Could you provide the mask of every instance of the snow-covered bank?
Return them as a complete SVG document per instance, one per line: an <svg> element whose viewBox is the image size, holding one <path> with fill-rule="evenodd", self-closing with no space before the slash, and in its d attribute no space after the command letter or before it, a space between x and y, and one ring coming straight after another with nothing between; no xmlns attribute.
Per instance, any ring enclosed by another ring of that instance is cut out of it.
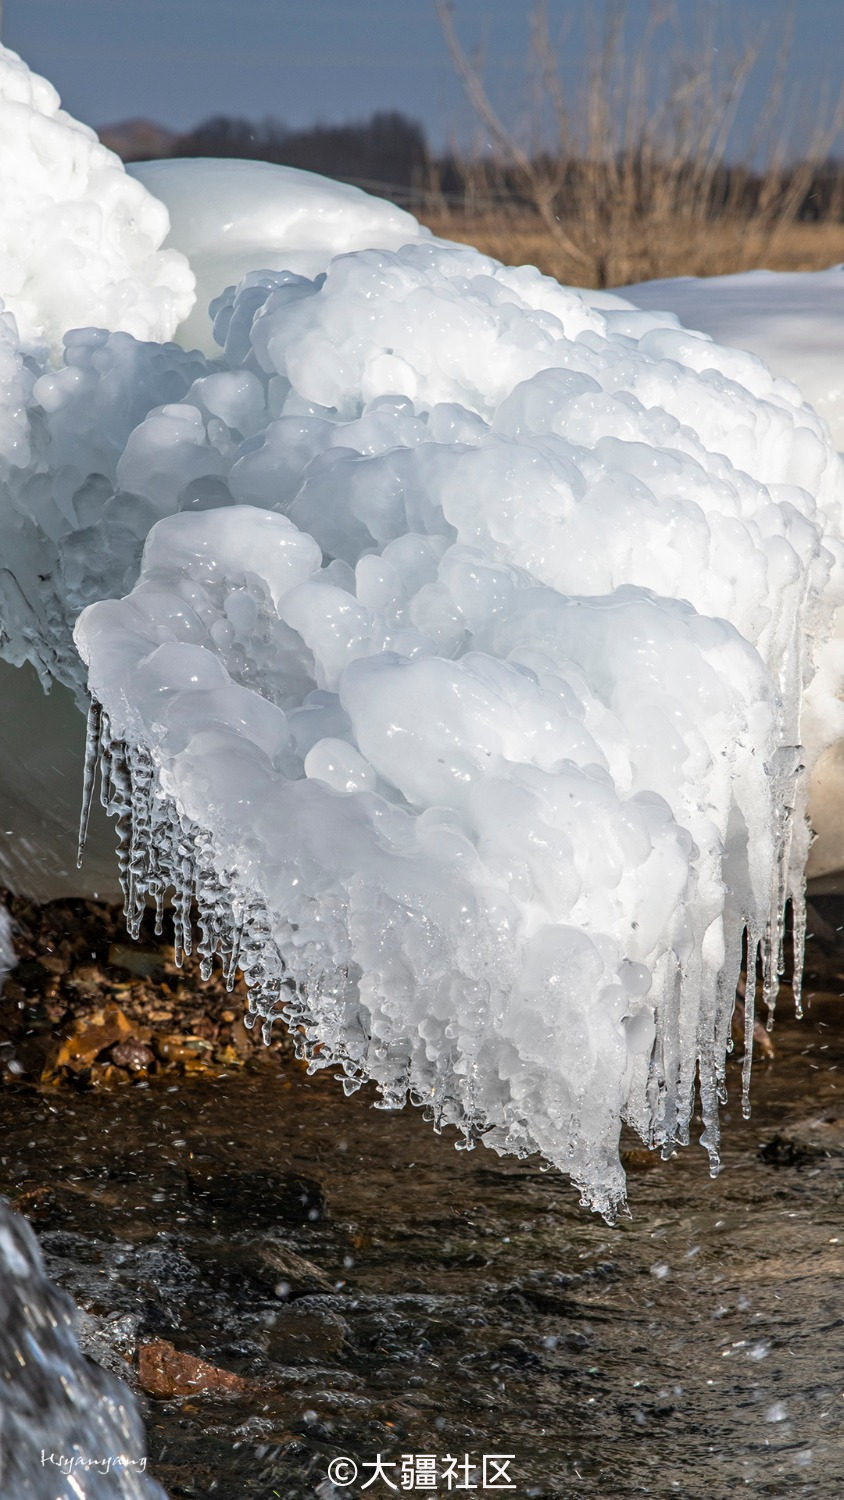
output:
<svg viewBox="0 0 844 1500"><path fill-rule="evenodd" d="M2 324L2 652L83 695L86 664L95 701L87 770L103 765L105 799L117 817L130 922L147 893L173 897L183 942L190 898L198 899L205 947L248 973L257 1010L285 1014L315 1066L341 1065L349 1088L372 1077L390 1106L410 1097L471 1140L519 1153L540 1150L609 1215L624 1199L617 1140L622 1117L663 1147L686 1139L698 1082L712 1162L717 1161L717 1112L744 928L762 946L772 995L785 898L793 898L800 948L807 767L843 733L836 648L820 649L844 594L841 458L797 390L753 358L678 327L676 318L574 290L429 237L388 207L288 171L254 170L176 163L167 192L185 192L184 240L204 280L220 273L206 203L242 228L230 249L259 261L236 290L213 287L218 358L91 328L68 333L63 367L27 352L10 317Z"/></svg>
<svg viewBox="0 0 844 1500"><path fill-rule="evenodd" d="M709 278L686 277L621 287L618 295L645 309L674 312L684 326L702 330L717 342L747 350L762 359L774 373L792 381L828 425L838 449L844 451L844 266L837 266L823 272L777 273L764 270Z"/></svg>

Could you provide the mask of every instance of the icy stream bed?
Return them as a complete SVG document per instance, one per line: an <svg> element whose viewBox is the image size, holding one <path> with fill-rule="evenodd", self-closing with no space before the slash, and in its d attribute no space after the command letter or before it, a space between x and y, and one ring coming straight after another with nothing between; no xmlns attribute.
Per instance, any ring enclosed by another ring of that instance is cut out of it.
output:
<svg viewBox="0 0 844 1500"><path fill-rule="evenodd" d="M377 1457L400 1464L403 1454L470 1457L512 1452L511 1475L526 1500L631 1500L638 1495L706 1500L740 1491L771 1499L839 1500L844 1486L842 1318L842 1167L844 1155L840 960L810 946L807 1017L777 1023L775 1062L757 1064L753 1120L740 1118L740 1064L728 1067L724 1170L712 1183L702 1153L682 1153L662 1165L627 1136L622 1144L634 1216L611 1228L581 1211L566 1179L527 1162L444 1149L415 1110L385 1116L372 1110L370 1089L345 1099L327 1076L309 1080L293 1060L227 1078L60 1097L12 1086L0 1092L3 1138L0 1191L15 1192L41 1237L50 1271L86 1308L89 1349L130 1378L139 1347L161 1339L249 1382L239 1394L146 1400L150 1470L174 1500L336 1500L325 1480L331 1460L346 1455L361 1468L357 1484L339 1493L358 1495ZM392 1493L378 1482L366 1494Z"/></svg>

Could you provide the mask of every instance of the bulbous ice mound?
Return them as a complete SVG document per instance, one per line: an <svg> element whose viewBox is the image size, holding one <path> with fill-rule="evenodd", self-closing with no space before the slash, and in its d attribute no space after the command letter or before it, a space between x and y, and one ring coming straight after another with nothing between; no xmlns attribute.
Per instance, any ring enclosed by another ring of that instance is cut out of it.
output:
<svg viewBox="0 0 844 1500"><path fill-rule="evenodd" d="M193 306L194 280L186 259L178 251L160 249L169 229L166 208L126 173L118 157L101 145L94 132L63 111L53 85L30 71L16 53L0 46L0 178L3 210L0 216L0 295L15 318L24 344L46 343L57 355L66 329L89 325L124 330L141 339L168 340Z"/></svg>
<svg viewBox="0 0 844 1500"><path fill-rule="evenodd" d="M37 1240L25 1220L14 1214L6 1201L0 1199L0 1378L3 1382L0 1409L0 1494L15 1500L166 1500L164 1492L146 1472L145 1437L136 1401L129 1389L83 1356L75 1330L76 1312L69 1298L46 1279Z"/></svg>
<svg viewBox="0 0 844 1500"><path fill-rule="evenodd" d="M678 328L674 320L617 306L603 310L532 271L507 269L471 250L413 244L334 258L324 275L252 274L213 309L224 365L197 371L167 355L183 394L156 406L104 456L97 404L114 401L115 373L130 356L114 339L79 335L71 347L103 473L115 483L82 547L69 529L55 551L56 594L78 606L105 593L105 578L139 576L126 597L91 604L75 629L95 700L88 772L100 756L105 801L118 816L130 922L171 887L181 942L192 896L199 900L203 949L245 969L257 1012L287 1017L313 1067L341 1064L348 1088L373 1078L388 1106L411 1098L473 1140L520 1154L536 1150L572 1175L592 1204L611 1215L624 1198L617 1137L624 1117L652 1144L687 1140L697 1074L709 1150L717 1161L717 1109L744 928L765 949L766 985L773 998L784 903L792 895L800 949L805 783L799 769L804 690L842 588L842 467L820 422L756 360ZM79 387L63 371L35 385L53 442L78 442ZM825 709L838 680L832 663L814 677L816 738L803 763L839 732Z"/></svg>
<svg viewBox="0 0 844 1500"><path fill-rule="evenodd" d="M132 164L126 170L167 207L171 226L166 244L187 256L197 281L196 306L175 336L186 348L197 347L212 355L217 353L207 307L225 287L239 283L244 275L255 270L283 268L312 277L325 269L334 254L374 247L394 249L413 241L433 241L433 237L410 214L351 185L330 181L313 173L265 162L230 159L170 159Z"/></svg>

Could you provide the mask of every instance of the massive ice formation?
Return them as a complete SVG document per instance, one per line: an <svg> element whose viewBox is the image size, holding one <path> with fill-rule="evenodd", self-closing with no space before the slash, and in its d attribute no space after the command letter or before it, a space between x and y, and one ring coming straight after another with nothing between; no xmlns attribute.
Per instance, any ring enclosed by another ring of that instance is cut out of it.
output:
<svg viewBox="0 0 844 1500"><path fill-rule="evenodd" d="M7 1500L155 1500L167 1500L161 1487L146 1473L145 1438L137 1403L128 1388L81 1355L75 1328L76 1314L70 1299L47 1281L35 1235L25 1222L0 1199L0 1493Z"/></svg>
<svg viewBox="0 0 844 1500"><path fill-rule="evenodd" d="M207 948L245 967L260 1011L286 1014L316 1066L340 1062L351 1082L374 1077L389 1104L412 1094L436 1117L505 1150L537 1150L571 1172L598 1206L611 1211L624 1192L616 1151L620 1116L663 1145L686 1137L697 1068L712 1152L729 1017L746 926L752 949L780 928L786 892L797 899L805 845L798 758L802 691L820 618L840 596L840 464L816 419L751 356L725 351L648 313L597 309L534 272L508 270L471 251L415 243L396 252L364 251L334 259L325 276L254 275L216 306L224 362L133 430L118 461L118 482L144 506L171 510L147 536L138 582L125 599L92 605L75 633L106 720L96 729L110 803L120 815L131 918L145 893L175 888L178 921L198 896Z"/></svg>
<svg viewBox="0 0 844 1500"><path fill-rule="evenodd" d="M93 131L64 112L52 84L31 72L16 54L0 45L0 181L3 187L0 214L0 296L14 316L24 344L45 342L58 354L66 329L91 324L125 330L139 338L168 339L193 305L193 278L186 260L178 251L159 249L169 230L166 208L125 172L119 159L100 143Z"/></svg>
<svg viewBox="0 0 844 1500"><path fill-rule="evenodd" d="M343 226L366 239L360 202L325 184L314 262L285 266L284 224L304 255L296 173L275 178L286 201L250 254L273 248L276 266L253 270L213 303L218 359L91 328L70 333L60 369L23 357L12 319L2 324L3 654L83 695L86 665L92 694L86 800L100 761L104 802L116 817L130 926L148 896L173 902L179 942L190 942L189 904L198 901L202 951L246 972L257 1012L285 1016L314 1067L340 1066L348 1088L372 1078L388 1106L413 1098L435 1119L500 1150L541 1151L608 1214L624 1199L617 1140L622 1117L664 1149L687 1138L697 1081L709 1150L717 1158L717 1109L744 930L773 998L785 901L793 899L799 964L807 766L842 730L837 649L820 647L843 595L841 462L821 421L755 358L680 328L674 318L583 293L418 234L340 253ZM235 199L246 179L227 170L217 180ZM216 168L200 164L209 195Z"/></svg>

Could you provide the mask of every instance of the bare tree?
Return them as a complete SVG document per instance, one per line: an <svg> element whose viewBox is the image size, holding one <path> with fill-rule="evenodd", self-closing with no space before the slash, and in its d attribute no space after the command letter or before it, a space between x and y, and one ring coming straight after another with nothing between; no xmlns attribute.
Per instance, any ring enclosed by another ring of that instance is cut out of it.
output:
<svg viewBox="0 0 844 1500"><path fill-rule="evenodd" d="M547 3L540 0L532 8L526 71L529 87L527 132L510 122L494 104L480 65L460 39L452 0L433 0L450 57L474 113L493 149L482 170L502 204L516 202L540 224L555 246L567 278L604 286L645 275L665 274L668 261L675 268L681 245L698 249L707 227L717 223L722 245L731 235L736 256L763 256L778 233L795 220L815 174L828 155L844 118L844 92L815 98L815 126L798 167L790 164L778 120L783 118L791 36L783 32L765 99L742 163L729 159L729 145L748 82L759 67L765 36L742 45L729 40L736 28L719 4L694 8L694 21L671 0L650 0L643 26L636 30L627 0L608 0L599 17L587 7L585 36L580 37L581 83L570 85L560 64L564 38L552 36ZM463 153L462 169L466 183L477 183L479 164Z"/></svg>

